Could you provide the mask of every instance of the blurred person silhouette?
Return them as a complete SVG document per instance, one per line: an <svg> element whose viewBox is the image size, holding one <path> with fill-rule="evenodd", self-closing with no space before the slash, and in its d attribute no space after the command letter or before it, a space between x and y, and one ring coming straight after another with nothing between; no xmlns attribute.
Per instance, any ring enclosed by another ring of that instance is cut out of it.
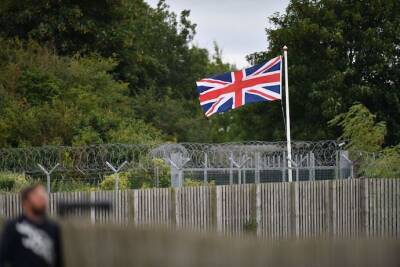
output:
<svg viewBox="0 0 400 267"><path fill-rule="evenodd" d="M3 230L0 246L0 267L4 267L8 266L13 267L58 267L62 266L62 260L60 238L60 230L58 225L47 217L48 199L48 195L44 187L39 184L35 184L26 188L21 191L21 198L23 211L23 215L18 218L8 222Z"/></svg>

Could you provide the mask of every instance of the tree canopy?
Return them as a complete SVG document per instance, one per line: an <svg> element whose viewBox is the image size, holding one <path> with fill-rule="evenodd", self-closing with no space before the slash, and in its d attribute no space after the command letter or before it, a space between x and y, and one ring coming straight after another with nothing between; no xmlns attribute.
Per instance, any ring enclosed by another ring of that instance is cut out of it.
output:
<svg viewBox="0 0 400 267"><path fill-rule="evenodd" d="M254 62L260 62L281 53L283 45L289 46L289 76L293 139L310 139L335 138L338 134L337 130L326 127L326 123L338 114L343 113L356 102L364 104L375 114L379 120L387 122L388 134L386 140L387 145L400 143L400 37L398 29L400 29L400 2L396 0L341 1L331 0L292 0L284 14L276 14L270 18L272 25L267 31L270 46L267 51L253 54L248 58ZM242 127L251 127L252 120L264 120L265 124L257 124L257 131L265 133L264 138L274 138L274 133L268 130L276 123L275 118L279 118L281 111L277 108L269 108L254 107L252 114L247 116L253 118L250 122L243 120L246 124Z"/></svg>
<svg viewBox="0 0 400 267"><path fill-rule="evenodd" d="M161 139L161 132L143 121L135 117L132 107L132 101L128 96L129 92L127 84L113 79L110 73L116 66L116 62L112 60L94 56L86 57L61 57L53 54L35 43L22 44L3 40L0 44L0 90L0 146L33 146L54 144L61 145L65 144L72 145L113 142L154 142Z"/></svg>
<svg viewBox="0 0 400 267"><path fill-rule="evenodd" d="M183 11L179 17L170 11L164 1L160 1L157 8L151 8L143 0L89 1L3 1L0 5L0 34L1 38L0 89L0 146L13 146L61 144L71 145L110 142L155 142L163 140L184 141L207 141L212 139L214 126L211 121L205 119L200 109L195 89L195 81L199 78L230 69L229 65L222 63L220 56L213 58L208 51L190 44L195 32L195 25L189 21L189 11ZM213 135L221 140L221 135Z"/></svg>
<svg viewBox="0 0 400 267"><path fill-rule="evenodd" d="M384 138L386 133L386 122L376 122L376 116L371 113L363 104L355 104L346 112L338 115L328 123L332 126L338 126L342 128L343 133L341 138L348 141L346 148L350 151L350 156L355 166L357 176L373 178L396 178L400 177L400 145L383 147Z"/></svg>
<svg viewBox="0 0 400 267"><path fill-rule="evenodd" d="M110 142L151 142L174 141L214 142L249 140L281 140L285 138L282 102L259 103L207 119L201 111L195 88L195 81L201 78L231 70L235 67L224 63L218 45L213 52L193 45L196 27L190 20L190 13L187 9L178 15L170 11L164 0L154 9L142 0L51 1L3 0L0 5L0 147L57 144L74 145ZM292 129L293 139L313 140L335 138L340 135L340 127L328 127L328 121L347 110L355 103L362 103L375 115L377 120L386 122L385 146L400 143L400 62L400 2L396 0L341 1L329 0L291 0L285 12L270 17L271 26L266 30L268 37L268 49L248 56L250 63L259 63L280 54L283 45L289 46L289 63Z"/></svg>

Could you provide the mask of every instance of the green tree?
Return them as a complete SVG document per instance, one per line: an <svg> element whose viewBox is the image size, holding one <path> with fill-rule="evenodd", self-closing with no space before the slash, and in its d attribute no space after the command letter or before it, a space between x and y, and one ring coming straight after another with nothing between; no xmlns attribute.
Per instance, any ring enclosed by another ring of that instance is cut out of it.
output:
<svg viewBox="0 0 400 267"><path fill-rule="evenodd" d="M79 56L69 57L60 57L50 52L36 43L22 44L18 42L0 40L0 56L1 60L0 67L0 139L0 146L34 146L54 144L77 145L110 142L131 142L152 143L160 141L162 137L160 132L136 117L132 109L132 99L128 97L129 93L127 84L114 79L111 73L117 64L114 60L102 58L96 55L84 57Z"/></svg>
<svg viewBox="0 0 400 267"><path fill-rule="evenodd" d="M341 138L349 141L347 148L350 152L350 156L356 166L357 175L362 177L375 178L400 178L400 145L382 148L386 132L386 126L385 122L376 122L376 116L371 113L366 107L361 104L355 104L347 112L338 115L328 123L332 126L340 126L342 133Z"/></svg>
<svg viewBox="0 0 400 267"><path fill-rule="evenodd" d="M232 114L224 114L207 119L201 109L198 99L198 95L196 91L194 82L200 78L207 77L232 70L235 67L222 62L222 55L217 44L213 55L209 55L207 50L195 47L190 48L194 58L187 68L193 69L189 72L196 75L189 84L190 94L185 96L178 94L171 88L164 90L163 94L159 95L156 88L150 88L137 95L134 100L134 107L135 111L142 119L164 132L170 141L209 142L219 142L228 141L230 137L229 128Z"/></svg>
<svg viewBox="0 0 400 267"><path fill-rule="evenodd" d="M269 47L267 51L254 54L248 57L252 62L257 63L280 54L284 45L289 46L289 67L292 131L294 139L316 139L333 138L339 133L334 129L325 127L327 122L337 115L345 111L356 102L364 104L381 120L387 122L388 134L385 142L390 145L400 143L400 79L400 56L398 32L400 25L400 2L396 0L343 1L329 0L292 0L284 14L276 14L270 18L272 26L267 29ZM241 118L241 127L261 133L264 140L283 136L284 128L276 125L281 116L281 110L278 104L267 106L255 106L248 110L252 114L246 114L247 121Z"/></svg>
<svg viewBox="0 0 400 267"><path fill-rule="evenodd" d="M192 45L191 42L195 33L195 25L189 19L190 12L185 10L178 16L170 11L165 1L160 1L156 8L152 8L142 0L90 1L69 1L61 3L56 1L42 0L33 2L24 0L14 1L5 0L0 5L0 36L27 41L32 40L55 51L57 55L75 57L77 53L82 56L112 58L114 66L110 71L115 79L126 82L127 90L125 96L131 100L131 107L138 116L167 135L169 140L184 141L206 141L227 139L218 131L224 128L212 125L214 121L231 121L230 115L227 120L220 118L207 121L200 109L195 88L195 81L201 78L230 70L232 66L223 63L220 49L216 46L215 55L211 57L207 50ZM59 89L59 81L39 76L31 69L32 74L26 73L27 84L20 85L24 90L42 92L40 96L34 94L25 96L31 98L52 97ZM75 143L100 142L105 139L98 131L99 126L90 125L86 127L80 127L79 135L75 137ZM125 130L121 130L125 140L129 141ZM37 80L34 85L31 84L33 78ZM31 86L36 86L37 90Z"/></svg>
<svg viewBox="0 0 400 267"><path fill-rule="evenodd" d="M336 125L341 127L343 132L341 138L345 140L349 140L348 148L354 151L377 152L381 150L386 132L386 126L385 122L375 122L376 118L366 107L361 104L354 105L345 113L338 115L328 123L332 126Z"/></svg>
<svg viewBox="0 0 400 267"><path fill-rule="evenodd" d="M0 33L3 38L18 38L22 40L35 40L43 45L49 46L56 49L57 53L65 55L73 55L78 52L83 53L93 52L98 49L106 46L115 39L115 29L114 25L121 22L124 18L124 0L115 0L111 1L103 0L96 0L78 1L74 0L64 1L40 0L36 1L24 0L5 0L0 2L0 22L1 28ZM141 1L127 1L140 3Z"/></svg>
<svg viewBox="0 0 400 267"><path fill-rule="evenodd" d="M152 8L142 0L121 0L109 1L105 0L93 1L65 1L61 2L45 0L35 1L10 1L6 0L0 6L0 35L6 38L18 38L22 40L34 40L42 45L55 49L57 54L64 55L87 54L96 53L105 57L114 57L119 63L115 72L117 77L128 82L132 93L152 87L157 88L161 94L162 89L173 85L176 93L180 95L190 94L192 90L186 87L188 83L192 83L191 57L191 50L188 45L194 35L195 25L188 20L190 12L185 10L179 18L175 14L170 12L164 1L160 1L157 8Z"/></svg>

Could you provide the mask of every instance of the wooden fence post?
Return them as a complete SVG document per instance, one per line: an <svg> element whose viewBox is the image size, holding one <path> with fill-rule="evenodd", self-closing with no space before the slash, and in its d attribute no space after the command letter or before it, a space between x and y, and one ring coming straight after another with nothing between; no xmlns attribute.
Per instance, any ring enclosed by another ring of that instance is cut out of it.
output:
<svg viewBox="0 0 400 267"><path fill-rule="evenodd" d="M261 219L262 214L261 207L261 185L257 183L256 188L255 196L256 200L255 208L256 210L256 218L257 232L257 236L261 236L262 232L261 222L262 218Z"/></svg>
<svg viewBox="0 0 400 267"><path fill-rule="evenodd" d="M177 213L176 208L177 202L176 189L174 188L170 188L170 202L169 211L170 221L173 226L177 226Z"/></svg>
<svg viewBox="0 0 400 267"><path fill-rule="evenodd" d="M326 224L324 227L324 234L329 238L333 237L334 233L336 230L336 180L332 180L328 181L324 182L325 197L324 202L325 216Z"/></svg>
<svg viewBox="0 0 400 267"><path fill-rule="evenodd" d="M210 199L211 217L211 221L212 229L215 230L218 228L217 211L217 186L211 186L210 191Z"/></svg>
<svg viewBox="0 0 400 267"><path fill-rule="evenodd" d="M215 206L216 212L215 220L216 224L216 228L217 232L222 232L223 227L222 224L222 200L221 191L223 186L216 186L214 208Z"/></svg>
<svg viewBox="0 0 400 267"><path fill-rule="evenodd" d="M257 213L258 215L257 206L257 192L258 184L254 184L250 185L250 191L249 198L250 196L249 203L249 215L250 215L249 219L249 223L254 223L256 228L252 231L254 231L254 234L258 234L259 225L258 222L258 218Z"/></svg>
<svg viewBox="0 0 400 267"><path fill-rule="evenodd" d="M128 193L128 214L129 218L128 219L128 223L131 224L136 225L136 213L135 215L136 209L136 200L137 196L136 195L135 190L129 190Z"/></svg>
<svg viewBox="0 0 400 267"><path fill-rule="evenodd" d="M338 182L337 180L333 180L332 182L331 193L332 197L331 199L331 203L332 207L330 212L331 214L331 227L332 225L331 232L331 236L336 236L337 232L337 186Z"/></svg>
<svg viewBox="0 0 400 267"><path fill-rule="evenodd" d="M91 224L95 224L96 220L96 209L93 207L91 207L90 212L90 218ZM91 204L95 203L95 193L96 192L92 191L90 193L90 202Z"/></svg>
<svg viewBox="0 0 400 267"><path fill-rule="evenodd" d="M290 211L291 224L290 235L297 239L299 238L300 230L299 226L300 228L299 222L300 224L299 215L299 182L294 182L290 183Z"/></svg>
<svg viewBox="0 0 400 267"><path fill-rule="evenodd" d="M368 237L370 236L369 229L369 180L367 179L363 179L360 184L361 186L361 193L360 200L361 204L360 206L361 210L359 211L360 217L360 223L359 227L360 227L359 231L361 236L369 238Z"/></svg>

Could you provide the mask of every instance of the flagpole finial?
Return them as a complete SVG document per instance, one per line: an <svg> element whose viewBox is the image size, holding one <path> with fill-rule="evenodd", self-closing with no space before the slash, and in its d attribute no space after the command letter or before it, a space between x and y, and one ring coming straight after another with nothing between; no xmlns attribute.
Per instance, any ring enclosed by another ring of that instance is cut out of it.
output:
<svg viewBox="0 0 400 267"><path fill-rule="evenodd" d="M289 48L285 45L283 48L284 51L287 51L288 49Z"/></svg>

